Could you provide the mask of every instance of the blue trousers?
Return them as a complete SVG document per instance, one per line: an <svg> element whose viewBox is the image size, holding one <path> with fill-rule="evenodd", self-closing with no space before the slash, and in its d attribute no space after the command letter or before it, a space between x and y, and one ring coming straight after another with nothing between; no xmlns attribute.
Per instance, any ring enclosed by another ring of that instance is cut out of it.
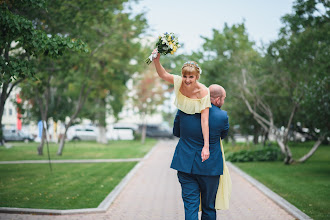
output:
<svg viewBox="0 0 330 220"><path fill-rule="evenodd" d="M185 214L185 220L198 220L198 215L200 200L200 196L202 201L202 215L201 220L216 220L215 200L217 191L218 190L219 180L220 176L210 176L204 175L190 174L178 171L177 175L182 189L182 196L184 204Z"/></svg>

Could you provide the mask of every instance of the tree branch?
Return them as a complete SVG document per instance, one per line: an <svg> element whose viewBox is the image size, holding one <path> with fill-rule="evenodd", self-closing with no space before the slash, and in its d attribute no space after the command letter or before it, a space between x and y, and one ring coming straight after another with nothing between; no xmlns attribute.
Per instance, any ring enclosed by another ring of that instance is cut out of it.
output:
<svg viewBox="0 0 330 220"><path fill-rule="evenodd" d="M245 103L248 108L248 110L252 113L255 118L260 120L264 123L268 125L270 127L273 125L263 117L257 113L257 112L253 110L250 104L246 98L243 93L241 93L241 97ZM267 130L269 130L268 128Z"/></svg>
<svg viewBox="0 0 330 220"><path fill-rule="evenodd" d="M13 83L11 84L9 90L7 94L7 98L9 96L15 86L24 80L25 79L19 79L17 80Z"/></svg>
<svg viewBox="0 0 330 220"><path fill-rule="evenodd" d="M305 155L298 160L298 162L302 163L306 161L308 159L314 154L317 149L321 144L325 137L325 135L321 135L315 143L311 150Z"/></svg>

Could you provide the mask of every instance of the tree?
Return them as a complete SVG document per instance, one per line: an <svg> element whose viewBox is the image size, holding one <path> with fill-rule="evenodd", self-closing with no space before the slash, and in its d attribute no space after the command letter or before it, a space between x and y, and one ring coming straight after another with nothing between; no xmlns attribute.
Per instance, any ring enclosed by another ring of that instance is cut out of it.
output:
<svg viewBox="0 0 330 220"><path fill-rule="evenodd" d="M99 117L97 119L100 127L105 127L105 103L115 97L114 104L110 103L114 110L118 111L119 104L123 102L120 99L124 92L125 84L133 72L133 69L138 69L135 65L130 62L133 58L137 60L140 44L138 40L139 36L144 30L146 26L146 22L143 14L137 14L133 16L130 9L123 7L127 1L123 0L114 2L107 1L95 2L87 1L81 2L71 1L67 2L59 1L54 1L48 11L55 16L45 19L55 32L81 38L85 40L91 49L91 54L72 57L62 61L68 65L70 74L66 75L65 68L60 71L70 90L70 95L69 100L74 103L75 107L69 114L70 119L65 125L65 132L61 140L57 154L61 155L64 147L66 131L79 115L85 103L88 98L96 98L96 103L99 103L99 107L92 109Z"/></svg>
<svg viewBox="0 0 330 220"><path fill-rule="evenodd" d="M240 89L238 85L241 81L241 69L248 69L254 72L259 68L259 64L261 60L261 55L254 48L254 43L249 38L244 23L235 25L229 27L226 23L223 30L213 30L213 36L210 38L202 37L206 41L203 45L203 50L195 54L195 57L201 61L201 65L203 72L201 76L201 81L208 86L215 83L225 87L227 94L226 102L223 109L228 111L232 131L234 125L239 125L239 132L243 135L254 133L256 143L261 132L261 127L252 118L248 110L241 105L242 101L240 95Z"/></svg>
<svg viewBox="0 0 330 220"><path fill-rule="evenodd" d="M133 103L137 111L140 116L142 123L142 128L141 143L144 144L146 135L146 127L147 123L146 120L146 116L154 114L163 102L164 100L164 94L166 91L164 87L168 88L162 81L160 77L156 73L154 68L151 64L143 73L138 73L134 81L134 86L133 90L136 93L132 95Z"/></svg>
<svg viewBox="0 0 330 220"><path fill-rule="evenodd" d="M279 39L274 42L269 46L267 55L265 60L269 69L268 75L271 79L273 86L267 89L268 93L278 94L271 99L266 97L256 90L253 91L247 83L241 85L243 89L242 97L251 112L260 125L274 134L281 149L285 156L284 164L290 164L296 162L293 158L288 142L289 140L289 134L294 122L301 122L312 130L319 130L317 140L312 148L308 153L298 160L298 162L305 162L316 150L329 133L329 126L322 122L325 118L329 117L328 104L329 103L328 88L330 65L328 61L330 58L330 37L330 5L327 1L307 0L309 1L297 0L294 5L294 13L286 15L282 18L284 25L280 32ZM260 78L251 77L251 73L244 71L242 73L244 80L252 82L260 81ZM254 97L254 103L257 103L259 109L253 109L247 97ZM274 106L271 102L275 99L281 100L281 105ZM280 130L279 126L286 125L284 130ZM281 119L287 119L285 124ZM313 117L312 121L309 116ZM282 115L278 112L282 111Z"/></svg>
<svg viewBox="0 0 330 220"><path fill-rule="evenodd" d="M35 59L41 56L48 56L54 58L61 56L65 51L69 49L77 51L88 51L85 44L79 39L73 40L67 37L56 35L50 35L42 29L36 28L35 22L38 20L39 13L45 13L46 4L46 0L22 0L20 1L8 0L0 2L0 27L1 31L0 44L0 81L1 85L0 108L0 141L3 145L2 126L2 117L5 103L13 88L24 79L34 77L35 69ZM27 12L32 16L26 16Z"/></svg>
<svg viewBox="0 0 330 220"><path fill-rule="evenodd" d="M61 121L65 121L65 118L70 111L74 108L73 103L67 99L68 90L67 85L57 78L54 70L57 63L48 59L45 56L42 63L40 61L35 76L38 80L32 79L26 79L20 84L21 90L20 94L23 100L26 100L25 104L20 106L22 112L26 112L24 119L24 121L38 121L42 120L48 124L49 118L52 118L54 122ZM37 149L39 155L43 155L43 150L44 144L46 140L46 129L47 128L43 127L41 141ZM49 63L52 66L48 66Z"/></svg>
<svg viewBox="0 0 330 220"><path fill-rule="evenodd" d="M98 2L86 1L66 1L52 0L48 7L48 13L41 13L41 18L35 23L53 35L68 36L75 39L79 38L88 43L91 52L87 54L81 54L73 56L68 55L59 60L55 65L56 67L52 72L52 77L49 84L43 83L44 87L39 89L41 96L45 96L48 87L52 91L56 91L57 86L61 88L60 92L65 94L61 99L61 105L68 102L68 106L74 106L65 113L70 118L65 125L65 131L60 141L58 155L62 154L65 142L65 138L67 130L79 117L94 114L91 118L98 122L100 128L104 131L105 125L105 120L106 106L111 105L112 114L118 114L124 101L122 97L126 90L125 83L130 78L132 73L139 70L141 63L135 64L132 60L138 60L139 56L140 44L138 40L139 36L143 32L146 27L146 21L142 13L133 15L126 0L116 1L102 1ZM53 66L54 64L44 59L39 61L38 66ZM47 74L45 71L40 69L40 74ZM86 101L88 105L81 114ZM43 99L45 106L48 99ZM56 102L50 102L49 105ZM50 113L48 116L53 117Z"/></svg>

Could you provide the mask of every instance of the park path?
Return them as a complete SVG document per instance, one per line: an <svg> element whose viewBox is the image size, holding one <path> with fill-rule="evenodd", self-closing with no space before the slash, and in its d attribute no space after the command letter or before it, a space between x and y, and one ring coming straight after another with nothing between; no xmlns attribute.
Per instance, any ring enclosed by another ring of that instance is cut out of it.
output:
<svg viewBox="0 0 330 220"><path fill-rule="evenodd" d="M126 186L114 201L108 210L104 213L79 214L55 216L43 215L15 214L0 214L0 219L27 220L46 220L50 219L73 220L100 220L104 219L117 220L180 220L184 219L184 212L183 203L181 197L181 189L176 175L176 171L169 168L176 144L177 140L160 141L155 147L150 155L143 161L141 166L130 180ZM233 185L232 197L229 210L221 210L217 212L217 219L250 220L262 220L277 220L296 219L276 204L232 169L229 167Z"/></svg>

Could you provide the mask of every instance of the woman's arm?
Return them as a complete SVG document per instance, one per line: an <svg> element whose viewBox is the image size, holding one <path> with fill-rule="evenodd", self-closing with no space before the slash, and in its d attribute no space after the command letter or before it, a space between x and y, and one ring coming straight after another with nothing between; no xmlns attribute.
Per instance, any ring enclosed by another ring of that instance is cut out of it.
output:
<svg viewBox="0 0 330 220"><path fill-rule="evenodd" d="M174 84L174 79L173 75L169 74L160 63L160 61L159 63L160 55L158 52L157 56L158 57L153 60L153 61L157 72L160 77L161 78L166 81L172 84Z"/></svg>
<svg viewBox="0 0 330 220"><path fill-rule="evenodd" d="M202 110L201 115L201 122L203 137L204 141L204 145L201 153L202 161L203 162L208 159L210 154L209 151L209 108L205 108L207 109Z"/></svg>

